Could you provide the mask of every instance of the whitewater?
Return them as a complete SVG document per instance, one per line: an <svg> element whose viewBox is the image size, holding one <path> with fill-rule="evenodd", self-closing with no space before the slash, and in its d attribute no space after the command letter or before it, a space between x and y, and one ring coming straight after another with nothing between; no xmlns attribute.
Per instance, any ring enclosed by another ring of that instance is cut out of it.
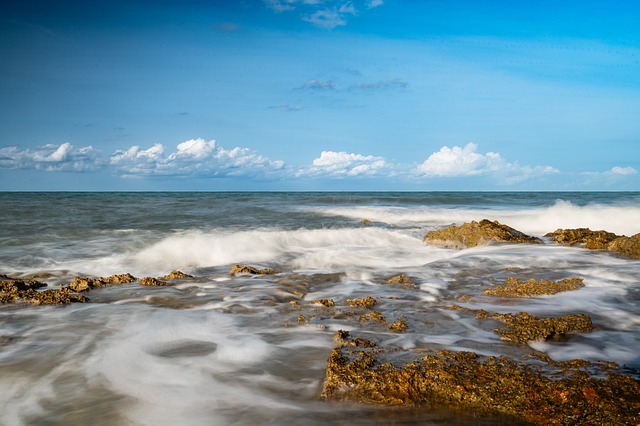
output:
<svg viewBox="0 0 640 426"><path fill-rule="evenodd" d="M384 345L401 349L468 350L487 355L510 354L538 351L558 360L615 361L632 372L640 368L640 261L607 252L558 245L543 235L559 228L590 228L630 236L640 232L640 192L593 193L548 192L302 193L0 193L0 273L14 278L35 278L55 288L69 284L75 277L101 277L129 272L137 277L159 277L177 269L194 277L148 288L137 283L91 290L88 302L61 306L33 306L26 304L0 304L0 424L238 425L255 424L469 424L454 415L325 402L318 397L337 330L359 331L357 323L313 307L314 300L333 299L338 306L345 300L369 295L382 302L375 308L391 321L405 316L409 328L405 333L382 330L374 337ZM506 343L489 327L448 308L472 298L473 308L506 313L515 309L546 317L583 312L591 317L596 330L557 342L535 342L518 346ZM480 219L495 220L544 240L540 245L493 244L459 251L424 244L423 236L431 230ZM555 280L580 276L586 285L579 290L498 304L480 293L510 276ZM254 276L228 274L234 263L274 269L277 274ZM411 276L417 287L406 288L385 284L388 278L400 274Z"/></svg>

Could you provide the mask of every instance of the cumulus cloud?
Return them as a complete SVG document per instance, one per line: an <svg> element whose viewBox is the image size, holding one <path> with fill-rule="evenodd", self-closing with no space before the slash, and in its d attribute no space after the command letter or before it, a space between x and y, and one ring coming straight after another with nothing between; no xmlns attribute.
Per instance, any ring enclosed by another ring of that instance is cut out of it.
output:
<svg viewBox="0 0 640 426"><path fill-rule="evenodd" d="M238 147L228 150L222 147L214 140L206 141L198 137L178 144L175 151L165 155L165 146L157 144L143 151L139 146L134 146L125 151L121 150L116 151L111 157L110 164L123 174L129 176L173 176L196 177L261 176L280 170L284 168L284 162L277 160L273 161L247 148Z"/></svg>
<svg viewBox="0 0 640 426"><path fill-rule="evenodd" d="M478 146L474 143L469 143L463 147L455 146L451 148L444 146L438 151L432 154L421 164L417 168L418 172L427 177L452 177L473 176L494 174L502 179L504 183L511 184L518 183L533 177L548 174L559 173L557 169L550 166L539 166L521 165L516 162L509 162L502 158L499 153L489 152L484 154L477 152Z"/></svg>
<svg viewBox="0 0 640 426"><path fill-rule="evenodd" d="M343 152L323 151L319 157L313 160L312 166L298 172L298 176L324 176L345 177L368 176L374 176L388 172L389 165L383 157L369 156L358 154Z"/></svg>
<svg viewBox="0 0 640 426"><path fill-rule="evenodd" d="M0 167L14 169L31 169L47 171L68 171L77 172L94 171L102 166L102 162L100 161L99 152L90 146L82 147L77 147L68 142L59 145L49 144L36 148L21 149L15 146L0 148Z"/></svg>
<svg viewBox="0 0 640 426"><path fill-rule="evenodd" d="M638 171L632 167L622 167L616 166L604 173L615 176L628 176L638 174Z"/></svg>
<svg viewBox="0 0 640 426"><path fill-rule="evenodd" d="M265 5L269 8L278 13L297 11L303 12L301 13L302 20L310 23L319 28L330 29L347 25L349 17L358 15L358 8L363 7L370 9L381 6L384 2L381 0L263 0Z"/></svg>

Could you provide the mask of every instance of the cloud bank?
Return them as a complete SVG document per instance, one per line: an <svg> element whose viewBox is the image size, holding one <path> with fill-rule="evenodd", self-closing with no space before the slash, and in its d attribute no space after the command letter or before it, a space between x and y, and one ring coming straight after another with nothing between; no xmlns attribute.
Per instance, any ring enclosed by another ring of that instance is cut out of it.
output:
<svg viewBox="0 0 640 426"><path fill-rule="evenodd" d="M196 178L243 178L258 181L266 179L274 180L301 179L352 179L360 181L383 179L416 184L445 179L449 182L459 182L456 186L465 185L476 188L480 176L484 185L517 189L519 184L525 182L543 182L547 176L561 173L557 168L543 165L525 165L507 160L496 152L480 152L476 143L469 143L464 146L444 146L428 155L421 163L406 164L393 162L384 157L343 151L324 150L307 165L287 166L284 161L271 159L248 148L238 147L226 149L214 141L197 138L178 143L172 151L159 142L147 148L136 145L113 152L110 156L105 156L91 146L78 147L68 142L59 145L49 144L35 148L21 148L14 146L0 148L0 169L14 170L19 169L46 172L66 172L87 173L102 170L111 171L115 176L144 178L165 177ZM631 166L615 166L606 171L565 174L563 180L577 187L607 186L622 183L634 185L640 172Z"/></svg>
<svg viewBox="0 0 640 426"><path fill-rule="evenodd" d="M247 148L238 147L228 150L218 145L215 140L206 141L199 138L185 141L177 145L176 150L165 156L165 147L161 144L156 144L150 148L144 150L137 146L133 146L126 151L118 150L110 157L110 163L118 172L127 176L173 176L196 177L263 176L269 173L284 168L284 162L279 160L273 161Z"/></svg>

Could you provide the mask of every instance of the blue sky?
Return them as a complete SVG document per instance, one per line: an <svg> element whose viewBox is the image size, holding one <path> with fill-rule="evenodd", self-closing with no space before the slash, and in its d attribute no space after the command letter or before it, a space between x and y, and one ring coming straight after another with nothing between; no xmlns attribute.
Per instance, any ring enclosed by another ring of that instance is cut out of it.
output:
<svg viewBox="0 0 640 426"><path fill-rule="evenodd" d="M600 190L640 190L640 6L631 1L552 1L524 2L490 1L346 0L130 1L94 2L61 0L57 2L12 2L0 17L0 190Z"/></svg>

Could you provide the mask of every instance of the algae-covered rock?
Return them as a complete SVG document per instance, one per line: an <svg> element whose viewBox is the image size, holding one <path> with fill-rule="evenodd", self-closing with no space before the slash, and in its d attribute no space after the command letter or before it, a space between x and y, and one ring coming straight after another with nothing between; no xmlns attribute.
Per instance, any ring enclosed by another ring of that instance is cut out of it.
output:
<svg viewBox="0 0 640 426"><path fill-rule="evenodd" d="M495 221L484 219L479 222L474 221L458 226L452 225L443 229L430 231L425 235L424 240L426 243L449 248L457 248L461 249L483 245L493 242L518 243L539 243L543 242L539 238L527 235L513 228Z"/></svg>
<svg viewBox="0 0 640 426"><path fill-rule="evenodd" d="M544 295L552 295L561 292L575 290L584 287L583 278L568 278L558 281L540 280L530 279L526 281L522 281L515 277L508 277L503 285L484 290L482 294L484 295L500 297L526 297Z"/></svg>
<svg viewBox="0 0 640 426"><path fill-rule="evenodd" d="M105 287L108 283L100 278L94 279L96 278L84 277L75 277L73 281L71 282L69 286L73 291L80 292L88 291L92 289L97 288Z"/></svg>
<svg viewBox="0 0 640 426"><path fill-rule="evenodd" d="M405 332L408 328L408 326L406 322L406 318L402 317L401 316L398 320L389 324L388 329L389 331L400 332Z"/></svg>
<svg viewBox="0 0 640 426"><path fill-rule="evenodd" d="M616 239L611 242L607 247L608 250L619 253L625 256L633 258L640 259L640 232L630 237L623 236Z"/></svg>
<svg viewBox="0 0 640 426"><path fill-rule="evenodd" d="M167 282L159 280L155 278L151 277L144 277L139 280L140 284L144 286L166 286Z"/></svg>
<svg viewBox="0 0 640 426"><path fill-rule="evenodd" d="M366 296L365 298L359 298L349 299L345 300L345 304L352 307L366 308L367 309L377 304L377 300L374 298L370 296Z"/></svg>
<svg viewBox="0 0 640 426"><path fill-rule="evenodd" d="M178 270L172 270L169 274L158 278L161 280L163 280L167 281L176 279L193 278L193 276L182 272Z"/></svg>
<svg viewBox="0 0 640 426"><path fill-rule="evenodd" d="M334 349L328 360L321 398L329 400L385 405L418 407L425 410L444 408L468 409L480 415L502 415L513 420L535 425L562 424L600 425L605 424L634 425L640 423L640 385L631 377L587 362L567 363L558 377L551 377L549 370L558 371L559 365L554 363L552 370L541 359L534 363L518 362L505 357L483 357L472 352L443 351L426 355L415 352L412 361L403 365L396 365L390 361L397 350L347 344L351 336L342 336L341 347Z"/></svg>
<svg viewBox="0 0 640 426"><path fill-rule="evenodd" d="M570 314L552 318L538 317L525 312L520 312L516 314L490 314L480 310L476 318L481 319L491 318L501 321L507 328L498 328L494 331L501 335L502 340L520 343L539 340L548 340L560 337L565 334L575 332L589 332L593 330L591 318L585 314Z"/></svg>
<svg viewBox="0 0 640 426"><path fill-rule="evenodd" d="M119 284L132 283L136 281L138 279L129 273L124 273L126 274L122 274L112 275L108 277L101 277L100 280L110 284L118 285Z"/></svg>
<svg viewBox="0 0 640 426"><path fill-rule="evenodd" d="M620 236L603 230L593 231L588 228L576 228L574 229L557 229L556 231L546 234L545 237L551 237L553 241L563 245L567 245L571 246L579 244L584 244L587 249L607 249L608 244Z"/></svg>
<svg viewBox="0 0 640 426"><path fill-rule="evenodd" d="M333 299L318 299L320 300L315 300L311 302L311 304L316 305L318 305L328 307L334 307L335 305L335 303Z"/></svg>
<svg viewBox="0 0 640 426"><path fill-rule="evenodd" d="M409 288L416 288L416 286L412 278L408 276L405 274L401 274L390 278L385 281L389 284L398 284L404 287Z"/></svg>
<svg viewBox="0 0 640 426"><path fill-rule="evenodd" d="M256 275L275 274L275 271L269 268L259 269L255 268L255 267L236 264L231 269L229 273L232 275Z"/></svg>
<svg viewBox="0 0 640 426"><path fill-rule="evenodd" d="M78 294L73 290L67 287L63 287L58 289L49 289L41 291L37 291L37 289L48 285L34 280L27 282L20 280L11 280L9 281L0 283L0 303L30 303L36 305L47 305L68 304L74 302L85 302L88 300L83 296Z"/></svg>

